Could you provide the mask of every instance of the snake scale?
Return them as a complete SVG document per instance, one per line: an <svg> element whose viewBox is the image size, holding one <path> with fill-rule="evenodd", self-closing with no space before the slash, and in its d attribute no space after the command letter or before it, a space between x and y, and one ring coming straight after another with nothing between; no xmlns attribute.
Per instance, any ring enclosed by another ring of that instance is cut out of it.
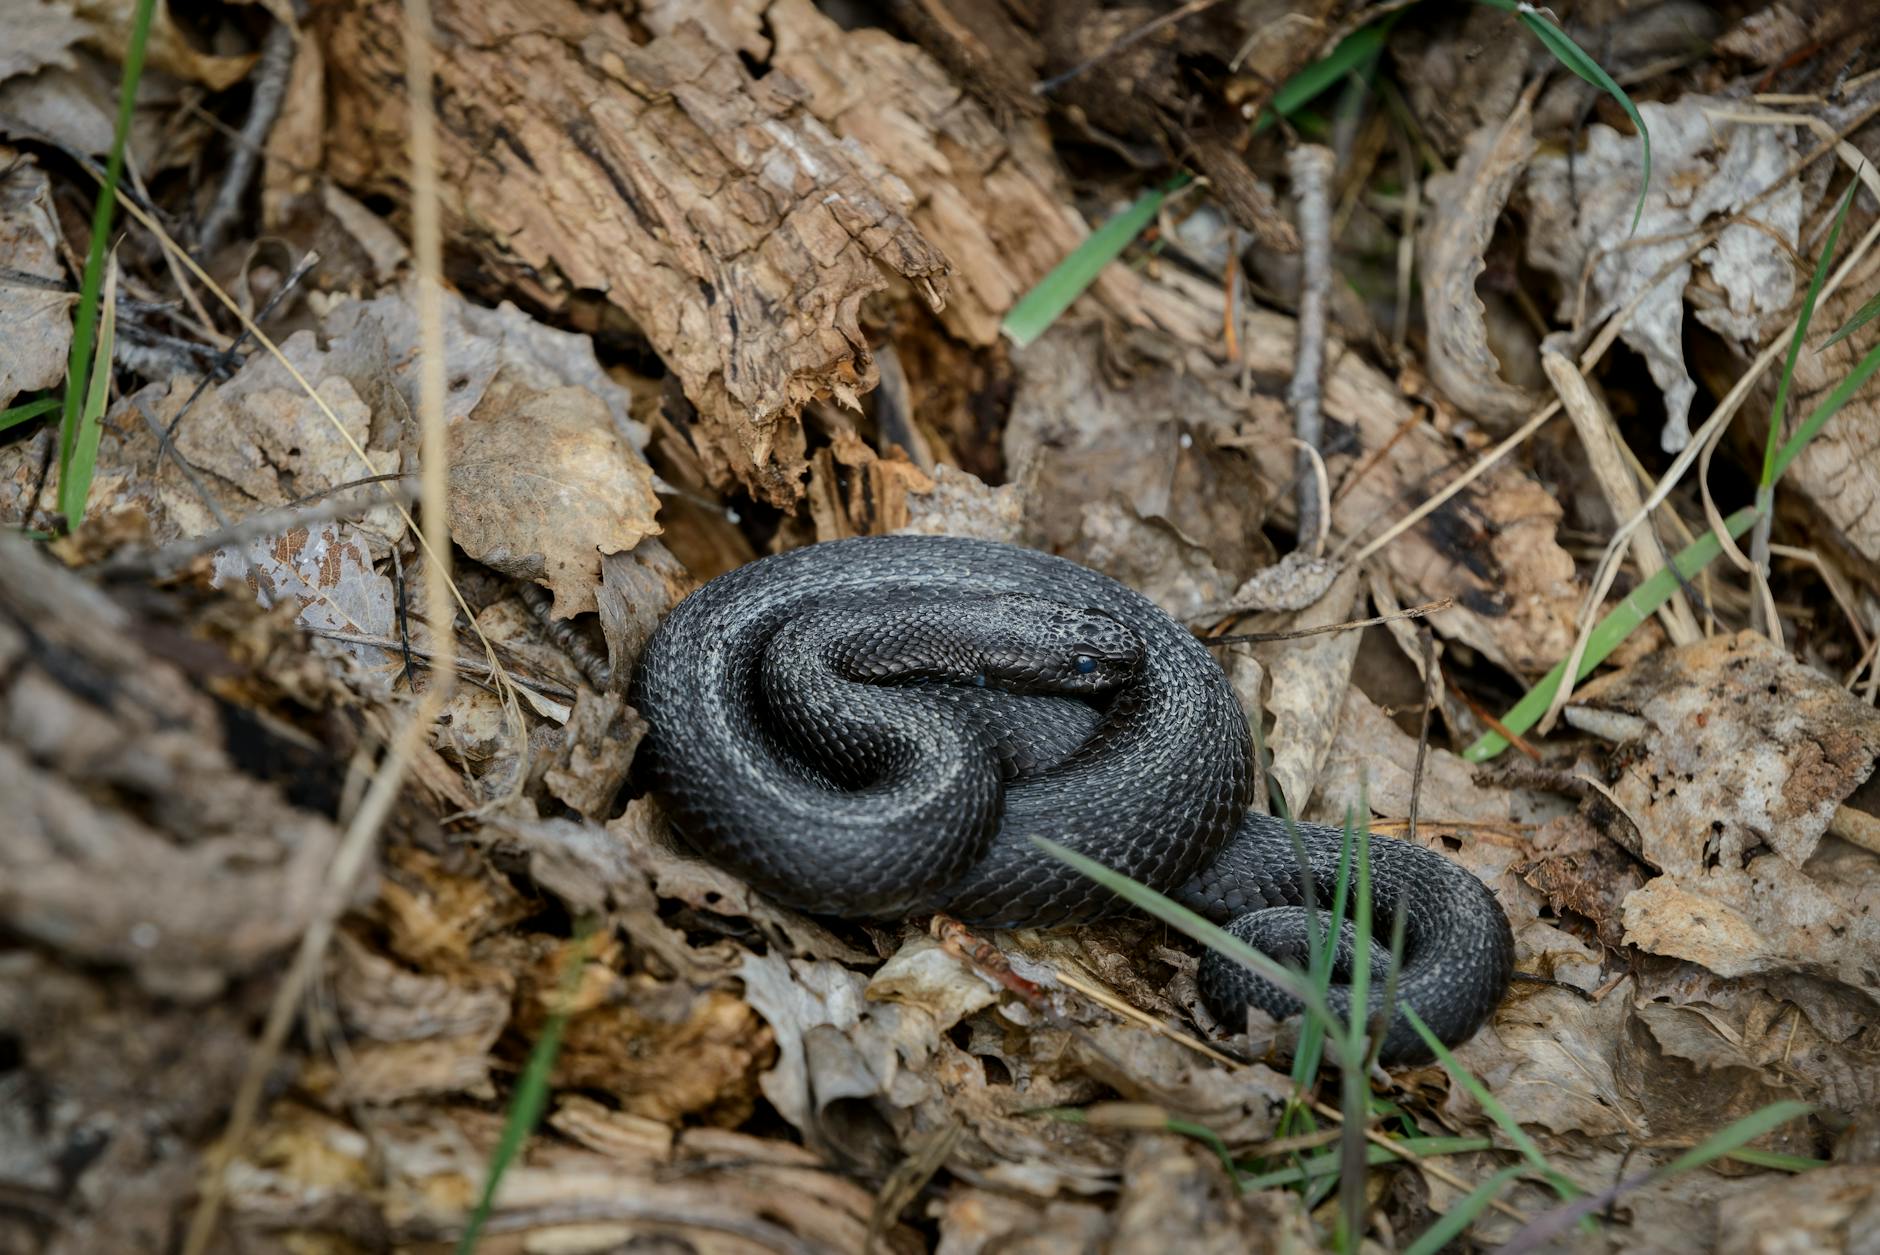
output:
<svg viewBox="0 0 1880 1255"><path fill-rule="evenodd" d="M1146 598L1098 572L1038 551L961 537L891 536L824 542L758 560L712 580L679 603L650 639L629 696L650 726L637 767L691 846L788 906L816 913L877 920L938 909L990 928L1084 923L1123 909L1120 900L1037 848L1029 838L1049 837L1178 900L1282 962L1304 965L1309 911L1294 842L1281 821L1248 810L1254 792L1249 729L1224 673L1202 643ZM1407 939L1396 992L1446 1044L1466 1039L1493 1013L1511 976L1513 943L1504 914L1486 887L1462 866L1411 842L1373 837L1370 883L1379 936L1403 903ZM1209 951L1197 981L1211 1012L1232 1026L1251 1004L1282 1020L1301 1009L1280 987ZM1328 905L1343 840L1338 829L1299 824L1319 905ZM1380 1054L1387 1063L1422 1060L1429 1052L1403 1016L1393 1015ZM1371 1010L1380 1008L1387 951L1372 944ZM1339 1016L1349 1012L1348 989L1336 979L1328 1001Z"/></svg>

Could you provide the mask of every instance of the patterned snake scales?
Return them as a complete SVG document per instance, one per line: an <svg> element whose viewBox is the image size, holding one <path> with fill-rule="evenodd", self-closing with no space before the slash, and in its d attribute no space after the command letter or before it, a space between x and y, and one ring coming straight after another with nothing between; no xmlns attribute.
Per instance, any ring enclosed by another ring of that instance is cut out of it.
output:
<svg viewBox="0 0 1880 1255"><path fill-rule="evenodd" d="M1180 901L1281 962L1304 966L1309 918L1295 846L1281 821L1248 810L1253 791L1249 729L1224 673L1200 642L1145 597L1094 571L1037 551L970 539L897 535L822 543L756 561L712 581L682 601L650 640L630 696L651 727L639 752L644 776L693 847L783 903L809 912L877 919L939 909L977 925L1041 927L1089 921L1121 909L1120 900L1035 847L1031 836L1051 838ZM1485 886L1460 865L1412 843L1372 838L1372 916L1382 938L1402 902L1407 940L1396 992L1446 1044L1468 1038L1494 1011L1511 976L1513 944L1506 918ZM1299 1012L1299 1002L1270 982L1210 952L1203 957L1198 986L1211 1011L1232 1027L1252 1004L1281 1019ZM1328 905L1342 843L1338 829L1299 824L1321 905ZM1426 1059L1429 1053L1403 1016L1393 1015L1380 1056L1389 1063ZM1373 942L1371 1010L1380 1007L1387 949ZM1328 998L1335 1014L1348 1013L1349 992L1336 980Z"/></svg>

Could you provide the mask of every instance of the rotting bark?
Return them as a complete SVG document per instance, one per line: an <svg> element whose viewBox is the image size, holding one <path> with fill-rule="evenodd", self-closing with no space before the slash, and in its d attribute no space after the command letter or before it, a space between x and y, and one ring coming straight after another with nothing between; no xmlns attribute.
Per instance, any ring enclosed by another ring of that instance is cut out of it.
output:
<svg viewBox="0 0 1880 1255"><path fill-rule="evenodd" d="M862 147L841 141L809 110L797 81L775 72L755 80L735 53L688 20L642 44L618 14L590 12L569 0L452 0L437 7L441 183L447 227L508 283L551 306L576 289L597 290L630 315L684 387L699 416L691 434L714 481L787 508L802 493L803 441L792 417L812 397L852 400L876 378L858 317L863 299L889 286L884 270L905 278L936 311L945 305L947 259L909 220L910 194ZM402 91L402 9L386 0L324 4L316 19L330 71L329 167L346 186L404 198L407 126Z"/></svg>
<svg viewBox="0 0 1880 1255"><path fill-rule="evenodd" d="M224 748L224 713L168 659L193 658L204 666L228 665L210 645L168 638L151 650L138 643L163 631L130 615L81 579L41 556L24 540L0 532L0 798L0 930L29 938L80 963L122 964L134 968L152 991L185 998L213 995L229 977L251 971L297 939L314 905L338 835L326 817L293 805L276 786L243 773Z"/></svg>

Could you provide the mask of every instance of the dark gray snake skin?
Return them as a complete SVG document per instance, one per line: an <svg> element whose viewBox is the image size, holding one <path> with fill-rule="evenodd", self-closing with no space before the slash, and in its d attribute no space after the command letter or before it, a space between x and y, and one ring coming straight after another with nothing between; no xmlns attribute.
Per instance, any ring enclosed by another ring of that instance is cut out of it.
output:
<svg viewBox="0 0 1880 1255"><path fill-rule="evenodd" d="M1253 788L1249 729L1223 672L1201 643L1146 598L1101 574L1038 551L957 537L871 537L815 545L756 561L712 581L682 601L652 637L635 677L630 700L651 725L638 764L689 843L782 903L810 912L874 919L942 909L974 925L1039 927L1090 921L1122 907L1117 898L1035 848L1031 836L1051 838L1183 902L1279 960L1304 965L1308 913L1295 848L1282 822L1248 810ZM1383 937L1399 901L1406 910L1406 949L1397 992L1447 1044L1467 1038L1492 1014L1511 976L1513 944L1506 918L1485 886L1461 866L1410 842L1372 838L1372 914ZM1207 952L1198 981L1210 1009L1231 1027L1249 1004L1285 1019L1300 1006L1270 982ZM1300 824L1320 905L1328 905L1342 842L1337 829ZM1381 1058L1398 1063L1429 1057L1403 1016L1392 1016ZM1373 944L1372 1011L1381 1005L1386 949ZM1345 1015L1350 999L1335 983L1332 1010Z"/></svg>

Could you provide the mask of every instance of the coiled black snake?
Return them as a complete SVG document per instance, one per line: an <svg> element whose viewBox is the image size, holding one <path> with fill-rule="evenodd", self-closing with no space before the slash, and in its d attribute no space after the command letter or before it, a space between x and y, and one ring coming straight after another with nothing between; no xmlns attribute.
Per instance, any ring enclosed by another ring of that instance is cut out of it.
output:
<svg viewBox="0 0 1880 1255"><path fill-rule="evenodd" d="M637 764L691 845L781 902L810 912L878 919L937 909L985 926L1048 926L1088 921L1120 909L1118 899L1033 846L1034 834L1060 842L1188 905L1279 960L1304 965L1307 914L1293 841L1280 821L1248 810L1253 784L1249 730L1224 673L1200 642L1145 597L1094 571L1034 550L956 537L892 536L822 543L756 561L711 581L676 606L647 645L629 699L651 725ZM1506 918L1485 886L1460 865L1410 842L1372 838L1372 913L1383 936L1398 902L1405 904L1407 945L1396 992L1447 1044L1469 1037L1493 1012L1511 976L1513 944ZM1300 1010L1292 996L1234 963L1205 954L1198 983L1211 1011L1232 1026L1252 1004L1281 1019ZM1318 898L1328 905L1343 837L1336 829L1300 824ZM1402 1015L1392 1017L1381 1054L1387 1062L1426 1058L1428 1052ZM1372 1010L1381 1004L1385 950L1373 946ZM1331 1009L1345 1015L1349 997L1334 984Z"/></svg>

